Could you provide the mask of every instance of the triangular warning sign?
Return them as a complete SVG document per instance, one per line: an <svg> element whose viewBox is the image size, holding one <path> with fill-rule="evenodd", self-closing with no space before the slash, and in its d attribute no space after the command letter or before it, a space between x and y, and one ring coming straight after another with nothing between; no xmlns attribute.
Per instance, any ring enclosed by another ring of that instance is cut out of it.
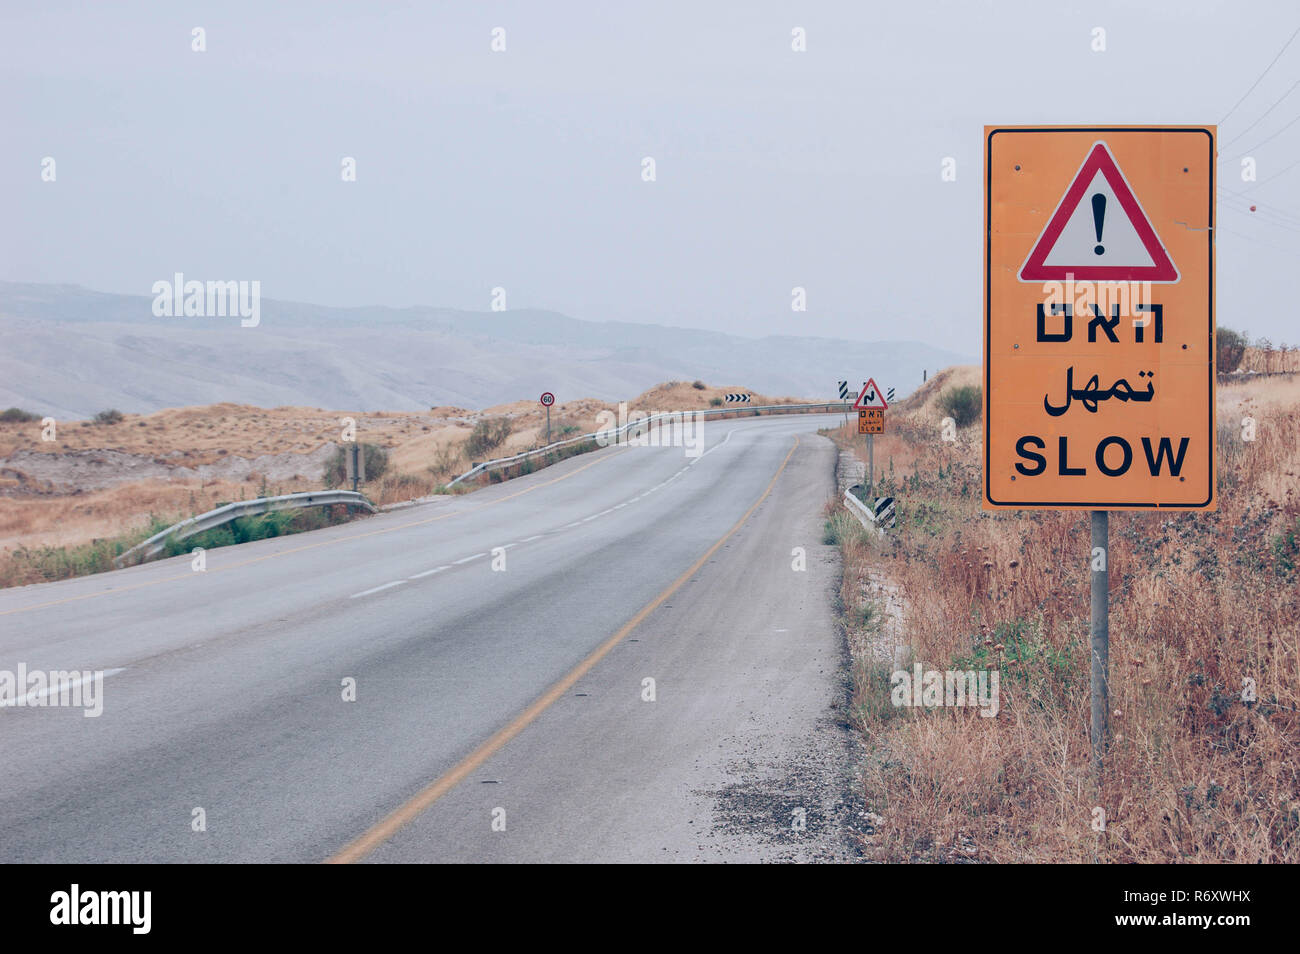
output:
<svg viewBox="0 0 1300 954"><path fill-rule="evenodd" d="M1104 141L1095 143L1018 274L1022 282L1065 281L1072 276L1075 281L1133 281L1175 283L1180 275Z"/></svg>
<svg viewBox="0 0 1300 954"><path fill-rule="evenodd" d="M876 409L884 410L888 406L885 401L884 396L877 387L873 379L868 379L858 396L853 406L855 410Z"/></svg>

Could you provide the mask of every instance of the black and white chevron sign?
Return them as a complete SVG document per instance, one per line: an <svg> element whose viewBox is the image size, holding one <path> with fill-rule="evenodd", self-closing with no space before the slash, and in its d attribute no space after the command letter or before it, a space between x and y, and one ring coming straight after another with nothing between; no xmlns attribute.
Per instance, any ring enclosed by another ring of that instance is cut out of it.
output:
<svg viewBox="0 0 1300 954"><path fill-rule="evenodd" d="M725 395L725 401L728 403L750 403L750 395L741 393L729 393Z"/></svg>
<svg viewBox="0 0 1300 954"><path fill-rule="evenodd" d="M874 508L877 525L883 527L894 527L896 523L896 515L893 497L881 497L876 499Z"/></svg>
<svg viewBox="0 0 1300 954"><path fill-rule="evenodd" d="M847 381L839 381L839 396L841 400L848 400L853 396L851 392Z"/></svg>

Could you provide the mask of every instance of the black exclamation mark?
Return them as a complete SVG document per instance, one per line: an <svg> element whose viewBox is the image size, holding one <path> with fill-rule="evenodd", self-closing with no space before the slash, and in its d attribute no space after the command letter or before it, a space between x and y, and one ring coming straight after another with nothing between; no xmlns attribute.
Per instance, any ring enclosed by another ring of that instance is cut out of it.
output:
<svg viewBox="0 0 1300 954"><path fill-rule="evenodd" d="M1091 201L1096 235L1098 243L1094 249L1095 254L1100 255L1104 254L1106 248L1101 244L1106 203L1106 198L1104 194L1098 193L1091 196Z"/></svg>

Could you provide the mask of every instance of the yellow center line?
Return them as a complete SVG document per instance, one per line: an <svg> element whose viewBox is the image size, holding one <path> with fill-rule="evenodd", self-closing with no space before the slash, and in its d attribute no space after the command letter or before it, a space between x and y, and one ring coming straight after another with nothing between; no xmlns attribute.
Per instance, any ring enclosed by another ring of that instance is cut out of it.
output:
<svg viewBox="0 0 1300 954"><path fill-rule="evenodd" d="M610 651L693 576L747 521L768 496L800 443L797 435L795 441L763 492L742 517L687 570L572 670L512 720L445 774L431 783L409 800L326 861L331 864L349 864L363 859L455 787L522 731L570 689Z"/></svg>
<svg viewBox="0 0 1300 954"><path fill-rule="evenodd" d="M307 544L221 566L205 572L210 574L227 571L292 554L413 528L453 517L474 513L570 478L619 454L627 452L625 448L590 462L564 475L474 507L388 528L345 535L334 539ZM169 582L197 578L197 573L190 572L153 580L1 611L0 616L6 616L73 602L126 592Z"/></svg>

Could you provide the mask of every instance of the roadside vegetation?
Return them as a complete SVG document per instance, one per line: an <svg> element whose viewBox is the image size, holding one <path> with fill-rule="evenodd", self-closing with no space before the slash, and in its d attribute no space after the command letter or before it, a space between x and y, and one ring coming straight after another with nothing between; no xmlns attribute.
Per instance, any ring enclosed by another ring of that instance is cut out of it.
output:
<svg viewBox="0 0 1300 954"><path fill-rule="evenodd" d="M22 409L15 407L11 407L3 411L0 411L0 422L5 423L28 423L41 420L40 416Z"/></svg>
<svg viewBox="0 0 1300 954"><path fill-rule="evenodd" d="M114 559L143 541L193 514L168 516L151 515L145 526L132 532L70 546L22 546L0 553L0 588L48 582L115 570ZM169 538L161 558L192 552L194 548L213 549L224 546L318 529L351 519L344 505L325 508L305 508L239 518L220 527L179 540ZM209 510L231 501L220 501Z"/></svg>
<svg viewBox="0 0 1300 954"><path fill-rule="evenodd" d="M513 431L514 427L513 423L507 416L493 419L482 419L475 424L463 447L467 456L477 463L492 451L503 445Z"/></svg>
<svg viewBox="0 0 1300 954"><path fill-rule="evenodd" d="M347 459L351 451L351 444L341 444L337 448L324 469L322 480L327 489L337 489L351 490L351 485L347 478ZM382 447L369 443L361 443L361 453L363 457L365 481L366 485L382 478L388 470L389 458L388 452Z"/></svg>
<svg viewBox="0 0 1300 954"><path fill-rule="evenodd" d="M878 493L895 496L899 525L884 538L854 530L832 512L825 535L844 550L841 602L854 660L855 718L869 753L861 770L868 809L883 818L866 849L884 861L1294 863L1300 860L1300 393L1300 380L1280 378L1219 386L1220 510L1206 513L1114 512L1111 516L1110 695L1112 741L1099 787L1089 771L1088 514L1076 511L983 511L981 507L981 433L976 425L960 429L953 443L940 439L945 394L978 378L977 369L950 369L889 412L888 431L875 439ZM1000 713L984 719L975 708L901 708L890 703L890 672L916 663L933 670L995 669L1001 673ZM836 441L860 451L863 439L840 428ZM1256 420L1255 441L1243 441L1242 417ZM888 631L889 601L897 601L897 628ZM1105 811L1105 831L1094 830L1097 807Z"/></svg>
<svg viewBox="0 0 1300 954"><path fill-rule="evenodd" d="M981 389L976 385L961 385L951 387L943 391L939 400L939 405L945 416L953 418L958 428L966 427L981 419Z"/></svg>

